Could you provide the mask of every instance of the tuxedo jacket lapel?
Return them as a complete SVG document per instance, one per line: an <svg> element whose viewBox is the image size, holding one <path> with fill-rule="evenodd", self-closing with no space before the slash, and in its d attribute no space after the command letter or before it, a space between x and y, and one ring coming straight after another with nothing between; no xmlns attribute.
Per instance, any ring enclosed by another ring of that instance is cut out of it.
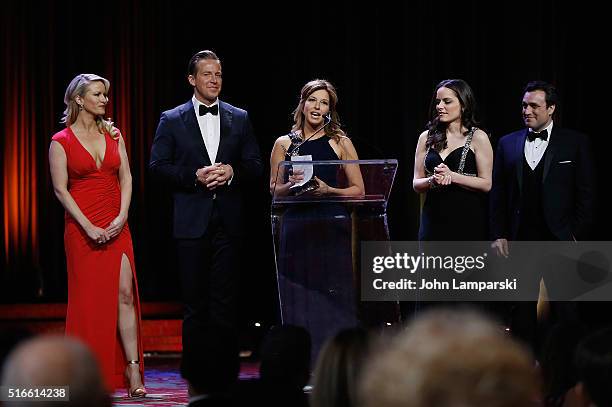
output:
<svg viewBox="0 0 612 407"><path fill-rule="evenodd" d="M220 137L219 144L216 162L222 162L226 164L228 160L223 156L227 151L227 147L231 130L233 115L232 111L228 107L226 103L219 101L220 122Z"/></svg>
<svg viewBox="0 0 612 407"><path fill-rule="evenodd" d="M199 150L204 158L207 165L211 165L209 156L206 148L204 142L197 119L196 118L194 109L192 101L190 100L181 107L181 116L185 126L187 130L188 137L192 137L198 146Z"/></svg>
<svg viewBox="0 0 612 407"><path fill-rule="evenodd" d="M542 182L545 181L551 165L556 154L557 153L562 142L560 139L561 135L557 129L558 128L553 127L553 131L551 135L549 143L546 150L545 157L543 172Z"/></svg>
<svg viewBox="0 0 612 407"><path fill-rule="evenodd" d="M520 192L522 190L523 172L523 161L525 145L525 141L529 130L527 128L524 132L517 137L515 147L515 155L516 159L515 164L516 168L515 172L516 172L519 189Z"/></svg>

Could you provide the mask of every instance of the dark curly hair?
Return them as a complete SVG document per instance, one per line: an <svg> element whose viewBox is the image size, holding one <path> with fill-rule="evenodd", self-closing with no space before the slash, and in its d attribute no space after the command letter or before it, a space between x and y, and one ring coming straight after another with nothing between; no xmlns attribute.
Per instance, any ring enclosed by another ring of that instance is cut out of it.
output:
<svg viewBox="0 0 612 407"><path fill-rule="evenodd" d="M436 151L440 151L446 148L447 144L446 131L447 124L440 122L436 107L437 103L436 100L437 92L440 88L445 87L452 90L456 95L459 100L461 107L461 125L469 130L473 127L479 125L475 117L476 103L472 89L463 79L448 79L440 82L435 88L430 105L430 120L427 124L428 134L427 136L426 147L433 147Z"/></svg>

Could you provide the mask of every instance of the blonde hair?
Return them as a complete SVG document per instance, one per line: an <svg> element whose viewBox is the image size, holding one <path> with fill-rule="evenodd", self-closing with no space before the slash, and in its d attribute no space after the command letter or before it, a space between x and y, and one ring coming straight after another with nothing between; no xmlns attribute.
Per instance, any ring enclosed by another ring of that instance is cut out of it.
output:
<svg viewBox="0 0 612 407"><path fill-rule="evenodd" d="M63 113L63 116L60 122L65 123L67 127L73 124L76 120L80 112L80 108L76 100L76 96L84 97L91 83L97 81L102 82L105 87L105 91L108 92L110 87L110 82L106 79L95 74L79 74L71 81L66 90L64 100L66 107ZM116 140L119 138L119 131L114 126L110 118L106 119L99 115L96 119L97 126L101 132L106 132Z"/></svg>
<svg viewBox="0 0 612 407"><path fill-rule="evenodd" d="M355 406L357 402L357 384L370 348L370 339L367 331L361 328L349 328L341 331L327 341L319 353L314 374L314 380L310 403L311 407L341 406Z"/></svg>
<svg viewBox="0 0 612 407"><path fill-rule="evenodd" d="M507 336L493 322L474 312L457 310L435 310L424 313L410 324L407 329L396 338L384 349L373 357L364 371L359 390L362 407L486 406L491 407L530 407L540 394L540 385L533 360L527 350Z"/></svg>

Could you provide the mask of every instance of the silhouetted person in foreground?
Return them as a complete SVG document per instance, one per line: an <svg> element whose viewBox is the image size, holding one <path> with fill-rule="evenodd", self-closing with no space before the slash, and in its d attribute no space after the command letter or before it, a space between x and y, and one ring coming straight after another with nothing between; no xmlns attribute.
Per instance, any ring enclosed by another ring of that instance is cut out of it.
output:
<svg viewBox="0 0 612 407"><path fill-rule="evenodd" d="M15 407L28 406L45 407L52 406L75 407L111 407L111 402L105 389L99 367L91 351L82 343L74 339L62 336L40 336L21 343L15 348L8 357L3 367L1 386L12 386L18 388L25 388L35 386L69 386L69 401L14 401L6 404Z"/></svg>
<svg viewBox="0 0 612 407"><path fill-rule="evenodd" d="M567 399L571 399L574 403L573 405L583 407L599 407L612 405L612 390L610 386L612 382L612 329L608 328L597 332L584 339L579 343L574 356L574 363L576 378L576 385L568 394ZM573 393L573 398L568 397Z"/></svg>
<svg viewBox="0 0 612 407"><path fill-rule="evenodd" d="M275 406L308 406L308 399L303 389L309 381L310 371L311 338L307 330L301 327L289 325L272 327L264 339L261 350L260 378L258 396L262 405Z"/></svg>
<svg viewBox="0 0 612 407"><path fill-rule="evenodd" d="M352 407L357 406L357 388L362 369L371 348L368 332L361 328L350 328L341 331L327 341L319 354L314 374L310 407Z"/></svg>
<svg viewBox="0 0 612 407"><path fill-rule="evenodd" d="M441 308L421 314L387 346L372 355L371 361L365 367L359 390L360 407L472 407L531 407L537 404L540 392L534 361L525 349L506 335L500 327L475 312L446 310Z"/></svg>
<svg viewBox="0 0 612 407"><path fill-rule="evenodd" d="M188 382L189 400L188 407L219 406L236 406L235 395L235 388L240 366L237 338L232 328L221 326L212 326L204 331L197 331L189 337L183 339L183 358L181 364L181 376ZM214 330L214 335L207 331Z"/></svg>

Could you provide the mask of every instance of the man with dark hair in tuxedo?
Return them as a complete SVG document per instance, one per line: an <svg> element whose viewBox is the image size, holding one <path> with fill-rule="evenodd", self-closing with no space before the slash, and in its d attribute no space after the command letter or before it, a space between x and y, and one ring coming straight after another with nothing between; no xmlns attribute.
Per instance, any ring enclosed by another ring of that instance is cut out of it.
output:
<svg viewBox="0 0 612 407"><path fill-rule="evenodd" d="M526 128L507 135L500 139L494 161L493 180L491 195L491 230L498 255L509 256L508 240L529 241L565 241L588 240L591 232L594 201L594 170L590 144L587 136L578 132L562 128L552 120L558 105L557 93L554 86L541 80L527 83L522 100L522 116ZM511 331L536 349L536 302L516 303L511 323ZM574 318L575 308L569 304L557 304L552 308L553 318L561 319ZM535 276L534 282L539 283L540 276Z"/></svg>

